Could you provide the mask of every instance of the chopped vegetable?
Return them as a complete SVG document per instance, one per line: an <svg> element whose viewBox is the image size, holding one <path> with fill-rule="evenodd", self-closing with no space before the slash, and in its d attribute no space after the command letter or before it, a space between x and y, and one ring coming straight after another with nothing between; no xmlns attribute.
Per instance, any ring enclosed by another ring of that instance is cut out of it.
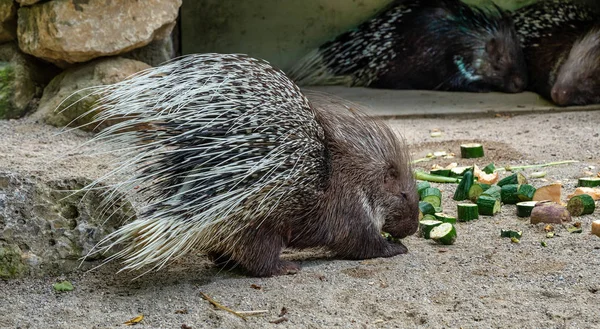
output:
<svg viewBox="0 0 600 329"><path fill-rule="evenodd" d="M600 220L595 220L592 222L591 229L591 233L599 237L600 237Z"/></svg>
<svg viewBox="0 0 600 329"><path fill-rule="evenodd" d="M423 214L424 215L429 215L427 214L434 215L436 211L434 207L431 203L428 202L420 201L418 205L420 210Z"/></svg>
<svg viewBox="0 0 600 329"><path fill-rule="evenodd" d="M501 187L505 185L512 184L518 184L518 185L527 183L527 180L525 176L520 172L519 172L510 175L498 181L497 185Z"/></svg>
<svg viewBox="0 0 600 329"><path fill-rule="evenodd" d="M506 230L502 229L501 232L500 236L503 237L508 237L510 238L515 237L519 240L522 236L522 231L508 230Z"/></svg>
<svg viewBox="0 0 600 329"><path fill-rule="evenodd" d="M578 187L573 194L568 195L569 199L576 195L585 194L591 195L594 200L600 200L600 188L592 188L582 187Z"/></svg>
<svg viewBox="0 0 600 329"><path fill-rule="evenodd" d="M547 223L552 223L561 224L564 222L571 222L571 216L568 210L563 206L559 204L552 202L545 201L547 202L538 202L534 207L531 213L530 218L530 224Z"/></svg>
<svg viewBox="0 0 600 329"><path fill-rule="evenodd" d="M507 184L502 186L501 187L501 201L505 204L515 204L519 202L518 193L519 185L517 184Z"/></svg>
<svg viewBox="0 0 600 329"><path fill-rule="evenodd" d="M529 175L532 178L541 178L545 177L547 173L544 171L540 171L538 172L534 172Z"/></svg>
<svg viewBox="0 0 600 329"><path fill-rule="evenodd" d="M485 156L484 155L483 145L476 143L467 143L469 144L464 144L460 145L461 153L461 157L464 158L477 158Z"/></svg>
<svg viewBox="0 0 600 329"><path fill-rule="evenodd" d="M477 165L474 165L474 176L478 178L478 182L481 183L489 184L493 184L497 182L499 178L499 173L497 172L493 172L488 174L478 168Z"/></svg>
<svg viewBox="0 0 600 329"><path fill-rule="evenodd" d="M536 188L529 184L521 184L518 189L517 195L519 200L522 201L530 201L532 200L536 190Z"/></svg>
<svg viewBox="0 0 600 329"><path fill-rule="evenodd" d="M421 171L416 171L415 170L414 175L416 179L426 181L440 183L457 183L461 180L460 179L453 177L447 177L429 174Z"/></svg>
<svg viewBox="0 0 600 329"><path fill-rule="evenodd" d="M452 224L448 223L443 223L434 227L430 232L430 238L439 244L448 245L454 244L457 237L456 229Z"/></svg>
<svg viewBox="0 0 600 329"><path fill-rule="evenodd" d="M582 233L583 231L581 227L569 226L568 228L567 226L567 231L570 233Z"/></svg>
<svg viewBox="0 0 600 329"><path fill-rule="evenodd" d="M470 187L473 185L473 171L469 169L464 173L463 178L460 182L454 194L453 199L456 201L462 201L468 198L469 192Z"/></svg>
<svg viewBox="0 0 600 329"><path fill-rule="evenodd" d="M492 185L479 196L488 196L496 199L500 201L501 199L501 187L500 187L496 185Z"/></svg>
<svg viewBox="0 0 600 329"><path fill-rule="evenodd" d="M545 241L541 241L541 246L543 247L547 247L547 243Z"/></svg>
<svg viewBox="0 0 600 329"><path fill-rule="evenodd" d="M552 184L548 185L536 189L532 201L540 201L549 200L556 203L561 204L561 184L557 183Z"/></svg>
<svg viewBox="0 0 600 329"><path fill-rule="evenodd" d="M480 215L491 216L495 215L501 208L501 204L500 200L496 199L496 198L485 195L481 195L477 200L478 212Z"/></svg>
<svg viewBox="0 0 600 329"><path fill-rule="evenodd" d="M430 233L433 228L442 224L444 222L442 222L438 220L423 220L419 222L419 226L422 238L429 239L430 237Z"/></svg>
<svg viewBox="0 0 600 329"><path fill-rule="evenodd" d="M417 184L417 190L420 195L421 190L431 187L430 183L425 181L418 181Z"/></svg>
<svg viewBox="0 0 600 329"><path fill-rule="evenodd" d="M586 194L581 194L576 196L575 196L570 199L567 204L567 208L569 212L572 216L579 216L593 213L595 209L595 201L590 195Z"/></svg>
<svg viewBox="0 0 600 329"><path fill-rule="evenodd" d="M437 220L447 223L455 224L457 219L455 217L439 212L440 213L435 213L435 216Z"/></svg>
<svg viewBox="0 0 600 329"><path fill-rule="evenodd" d="M59 283L54 283L53 286L52 286L55 291L63 292L68 291L72 291L74 288L72 284L68 281L64 281Z"/></svg>
<svg viewBox="0 0 600 329"><path fill-rule="evenodd" d="M441 195L442 197L441 191L437 188L433 187L429 187L429 188L422 189L419 194L420 194L420 199L423 201L431 203L434 207L440 207L441 203Z"/></svg>
<svg viewBox="0 0 600 329"><path fill-rule="evenodd" d="M529 217L531 214L531 212L538 201L522 201L524 202L519 202L516 204L516 208L517 216L520 217Z"/></svg>
<svg viewBox="0 0 600 329"><path fill-rule="evenodd" d="M496 167L495 167L494 163L491 163L482 169L484 173L489 174L491 174L495 172L496 171Z"/></svg>
<svg viewBox="0 0 600 329"><path fill-rule="evenodd" d="M578 186L581 187L596 187L600 186L600 177L584 177L578 179Z"/></svg>
<svg viewBox="0 0 600 329"><path fill-rule="evenodd" d="M474 204L468 204L464 203L466 204L458 204L457 207L457 218L458 220L463 222L475 220L479 218L478 205Z"/></svg>
<svg viewBox="0 0 600 329"><path fill-rule="evenodd" d="M480 185L482 184L474 183L469 190L468 195L469 200L473 201L471 202L476 202L478 197L484 192L483 187Z"/></svg>

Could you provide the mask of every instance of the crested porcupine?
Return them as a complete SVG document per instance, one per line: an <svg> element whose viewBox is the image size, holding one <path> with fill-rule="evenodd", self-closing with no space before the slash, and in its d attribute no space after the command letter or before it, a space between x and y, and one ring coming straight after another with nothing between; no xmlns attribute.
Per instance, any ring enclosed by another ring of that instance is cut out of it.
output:
<svg viewBox="0 0 600 329"><path fill-rule="evenodd" d="M299 270L298 264L279 259L283 247L294 248L325 247L344 258L357 259L392 256L408 252L400 242L389 242L381 234L382 230L397 238L403 238L416 232L418 224L418 195L409 162L410 157L403 141L385 125L345 105L342 100L315 95L308 99L285 74L264 61L243 55L225 54L188 55L148 70L117 84L100 87L92 94L102 95L93 111L97 111L96 124L109 120L115 122L94 136L96 140L109 142L122 151L116 169L104 178L134 169L135 173L109 189L111 195L132 192L135 186L148 203L139 212L138 218L103 239L94 253L105 251L118 244L125 247L107 259L123 258L126 269L139 269L147 264L155 270L192 249L207 253L218 264L240 266L253 276L278 275ZM100 179L86 188L94 188Z"/></svg>
<svg viewBox="0 0 600 329"><path fill-rule="evenodd" d="M591 8L585 5L571 1L557 0L548 0L535 3L515 11L512 15L522 44L529 73L529 84L526 89L536 92L560 105L581 105L600 102L600 50L598 22L600 15Z"/></svg>
<svg viewBox="0 0 600 329"><path fill-rule="evenodd" d="M496 90L513 93L522 91L527 82L527 73L522 52L510 16L495 5L487 7L472 7L458 0L397 0L372 19L322 45L305 56L289 71L290 78L300 85L339 85L394 89L452 90L482 92Z"/></svg>

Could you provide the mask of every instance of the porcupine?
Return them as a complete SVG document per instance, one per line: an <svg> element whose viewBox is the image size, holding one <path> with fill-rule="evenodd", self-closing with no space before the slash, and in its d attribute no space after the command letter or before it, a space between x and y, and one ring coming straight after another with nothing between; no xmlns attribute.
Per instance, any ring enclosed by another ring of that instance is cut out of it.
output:
<svg viewBox="0 0 600 329"><path fill-rule="evenodd" d="M287 73L298 85L339 85L394 89L451 90L481 92L496 90L513 93L522 91L527 82L527 73L522 53L515 30L509 15L493 4L487 7L472 7L458 0L396 0L372 19L322 45L305 56Z"/></svg>
<svg viewBox="0 0 600 329"><path fill-rule="evenodd" d="M139 212L138 218L105 237L93 253L105 252L117 244L125 246L106 259L124 259L124 269L139 269L147 265L155 270L193 249L206 253L219 265L238 266L255 276L269 276L296 272L300 267L295 263L279 259L283 247L299 249L314 247L328 248L340 257L350 259L389 257L408 252L400 241L389 241L381 235L382 230L399 239L415 233L418 226L418 195L409 162L410 156L401 137L384 124L354 110L340 99L312 96L309 100L285 74L262 60L236 54L198 54L184 56L119 83L99 88L92 94L101 95L94 125L109 120L116 122L97 134L94 139L114 145L116 150L123 149L117 169L102 179L136 168L135 173L108 191L114 196L132 191L135 186L148 203ZM102 180L97 180L86 188L93 188Z"/></svg>
<svg viewBox="0 0 600 329"><path fill-rule="evenodd" d="M600 103L600 26L599 22L600 16L594 9L583 4L570 1L547 0L532 4L515 11L512 15L523 47L529 73L529 85L527 89L538 93L544 97L552 100L559 105L582 105L592 103Z"/></svg>

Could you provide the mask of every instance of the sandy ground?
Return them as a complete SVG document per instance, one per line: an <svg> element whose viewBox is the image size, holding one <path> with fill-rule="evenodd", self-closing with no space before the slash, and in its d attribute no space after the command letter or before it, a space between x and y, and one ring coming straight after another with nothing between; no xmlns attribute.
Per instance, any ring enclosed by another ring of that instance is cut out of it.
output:
<svg viewBox="0 0 600 329"><path fill-rule="evenodd" d="M285 258L301 261L302 271L296 275L268 278L253 278L218 270L202 255L192 255L163 270L132 281L136 273L116 273L119 264L113 263L92 272L77 272L56 277L32 278L0 282L0 328L111 328L126 327L121 323L142 313L146 318L135 328L532 328L600 328L600 277L597 273L600 263L600 238L590 234L590 221L600 218L600 212L574 219L582 222L583 234L571 234L559 226L556 237L546 240L542 225L534 226L515 216L515 206L505 205L495 217L482 217L477 221L457 224L458 239L453 246L440 246L414 235L403 240L410 253L391 258L356 261L336 260L315 252L285 252ZM459 144L468 141L480 141L486 146L486 157L475 162L482 167L492 161L499 165L533 164L561 160L579 160L579 163L545 169L547 177L530 181L537 187L557 181L564 183L563 197L573 190L577 179L587 171L600 172L600 112L571 112L546 114L393 120L389 124L405 135L416 159L434 151L459 152ZM87 133L71 133L55 137L56 129L22 121L0 122L0 168L58 176L75 174L94 177L106 171L106 157L90 157L71 149L87 139ZM201 292L238 311L267 310L266 314L242 319L213 307L200 296ZM450 199L456 185L433 184L444 190L443 207L447 213L456 214L455 202ZM524 231L521 244L500 237L500 229L518 229ZM66 293L54 293L51 284L64 279L71 281L76 289ZM420 164L424 169L435 163L445 165L453 161L465 166L474 163L457 158ZM442 129L443 137L431 138L428 131L434 128ZM285 307L287 322L273 323ZM59 154L68 155L66 159L51 161ZM91 145L80 151L94 149L99 146ZM547 241L547 248L540 245L541 240Z"/></svg>

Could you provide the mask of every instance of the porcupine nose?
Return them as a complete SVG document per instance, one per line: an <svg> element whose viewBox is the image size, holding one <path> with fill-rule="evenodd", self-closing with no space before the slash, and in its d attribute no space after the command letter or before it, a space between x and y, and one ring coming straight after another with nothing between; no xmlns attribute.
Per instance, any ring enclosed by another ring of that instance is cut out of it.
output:
<svg viewBox="0 0 600 329"><path fill-rule="evenodd" d="M551 97L554 102L559 105L568 105L572 96L572 93L568 88L564 88L560 86L556 85L552 87L551 93Z"/></svg>

